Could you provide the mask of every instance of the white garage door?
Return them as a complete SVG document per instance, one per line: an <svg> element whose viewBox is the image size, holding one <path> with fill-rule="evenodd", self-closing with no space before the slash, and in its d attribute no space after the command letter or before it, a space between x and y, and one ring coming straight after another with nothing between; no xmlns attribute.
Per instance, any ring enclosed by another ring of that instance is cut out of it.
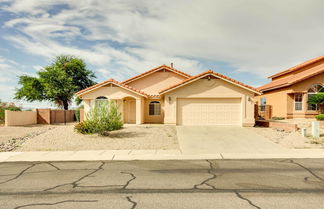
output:
<svg viewBox="0 0 324 209"><path fill-rule="evenodd" d="M184 99L177 99L177 117L178 119L177 124L182 125L241 125L241 99L237 98L201 98L188 98Z"/></svg>

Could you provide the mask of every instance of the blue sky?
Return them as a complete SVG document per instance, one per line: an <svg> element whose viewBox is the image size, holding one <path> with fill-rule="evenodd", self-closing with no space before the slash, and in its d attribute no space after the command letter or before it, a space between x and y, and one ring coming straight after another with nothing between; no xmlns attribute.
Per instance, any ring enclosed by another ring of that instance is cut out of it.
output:
<svg viewBox="0 0 324 209"><path fill-rule="evenodd" d="M193 75L211 69L253 86L259 86L267 82L266 77L270 75L317 56L323 55L324 35L323 13L324 1L320 0L281 1L277 0L271 1L249 0L244 1L230 0L226 1L210 0L191 1L187 0L138 0L90 1L34 0L0 0L0 100L5 101L13 101L14 90L17 86L17 76L25 74L33 75L44 66L50 64L54 57L61 54L71 54L84 59L90 69L96 73L98 83L111 77L120 81L160 65L173 63L176 68ZM48 103L35 103L31 104L23 101L14 101L27 107L42 106L48 106Z"/></svg>

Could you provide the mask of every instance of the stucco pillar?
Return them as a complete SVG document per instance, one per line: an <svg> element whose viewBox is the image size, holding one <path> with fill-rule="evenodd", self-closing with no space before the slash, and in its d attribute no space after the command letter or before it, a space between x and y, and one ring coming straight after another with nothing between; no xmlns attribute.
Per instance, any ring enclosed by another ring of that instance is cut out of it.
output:
<svg viewBox="0 0 324 209"><path fill-rule="evenodd" d="M83 100L84 110L84 119L86 119L86 116L87 114L90 110L90 99L85 99Z"/></svg>
<svg viewBox="0 0 324 209"><path fill-rule="evenodd" d="M254 126L255 122L254 113L254 102L252 98L252 94L251 96L247 95L246 95L242 97L242 117L242 126L245 127L250 127Z"/></svg>
<svg viewBox="0 0 324 209"><path fill-rule="evenodd" d="M164 100L164 123L167 124L174 124L174 126L177 122L177 111L177 99L176 97L172 97L169 95L165 95Z"/></svg>
<svg viewBox="0 0 324 209"><path fill-rule="evenodd" d="M143 119L142 106L143 105L142 100L141 98L137 99L136 100L136 124L142 124Z"/></svg>

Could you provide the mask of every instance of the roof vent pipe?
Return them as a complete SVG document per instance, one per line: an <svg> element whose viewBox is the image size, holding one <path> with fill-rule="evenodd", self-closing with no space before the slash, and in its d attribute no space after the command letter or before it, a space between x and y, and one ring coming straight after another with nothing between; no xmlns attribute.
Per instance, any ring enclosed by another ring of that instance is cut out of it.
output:
<svg viewBox="0 0 324 209"><path fill-rule="evenodd" d="M171 68L173 68L173 63L171 61Z"/></svg>

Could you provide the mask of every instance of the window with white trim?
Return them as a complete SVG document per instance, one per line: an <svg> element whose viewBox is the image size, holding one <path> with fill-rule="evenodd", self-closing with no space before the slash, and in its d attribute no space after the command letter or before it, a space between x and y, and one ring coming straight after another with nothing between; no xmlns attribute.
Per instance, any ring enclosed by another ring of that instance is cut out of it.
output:
<svg viewBox="0 0 324 209"><path fill-rule="evenodd" d="M302 110L302 106L303 94L299 93L295 93L297 94L294 94L295 107L295 111L300 111Z"/></svg>
<svg viewBox="0 0 324 209"><path fill-rule="evenodd" d="M260 100L260 111L265 111L266 101L266 97L262 97Z"/></svg>
<svg viewBox="0 0 324 209"><path fill-rule="evenodd" d="M313 96L318 93L323 93L324 91L324 86L320 84L315 84L311 86L311 87L308 91L307 96L308 100ZM314 104L308 104L308 108L306 108L310 111L315 111L319 109L318 105Z"/></svg>
<svg viewBox="0 0 324 209"><path fill-rule="evenodd" d="M91 100L90 105L90 107L91 109L97 107L101 105L107 105L108 108L108 98L103 96L101 96L97 97L95 100Z"/></svg>
<svg viewBox="0 0 324 209"><path fill-rule="evenodd" d="M160 115L161 113L161 107L160 102L156 101L153 101L149 103L149 115Z"/></svg>

